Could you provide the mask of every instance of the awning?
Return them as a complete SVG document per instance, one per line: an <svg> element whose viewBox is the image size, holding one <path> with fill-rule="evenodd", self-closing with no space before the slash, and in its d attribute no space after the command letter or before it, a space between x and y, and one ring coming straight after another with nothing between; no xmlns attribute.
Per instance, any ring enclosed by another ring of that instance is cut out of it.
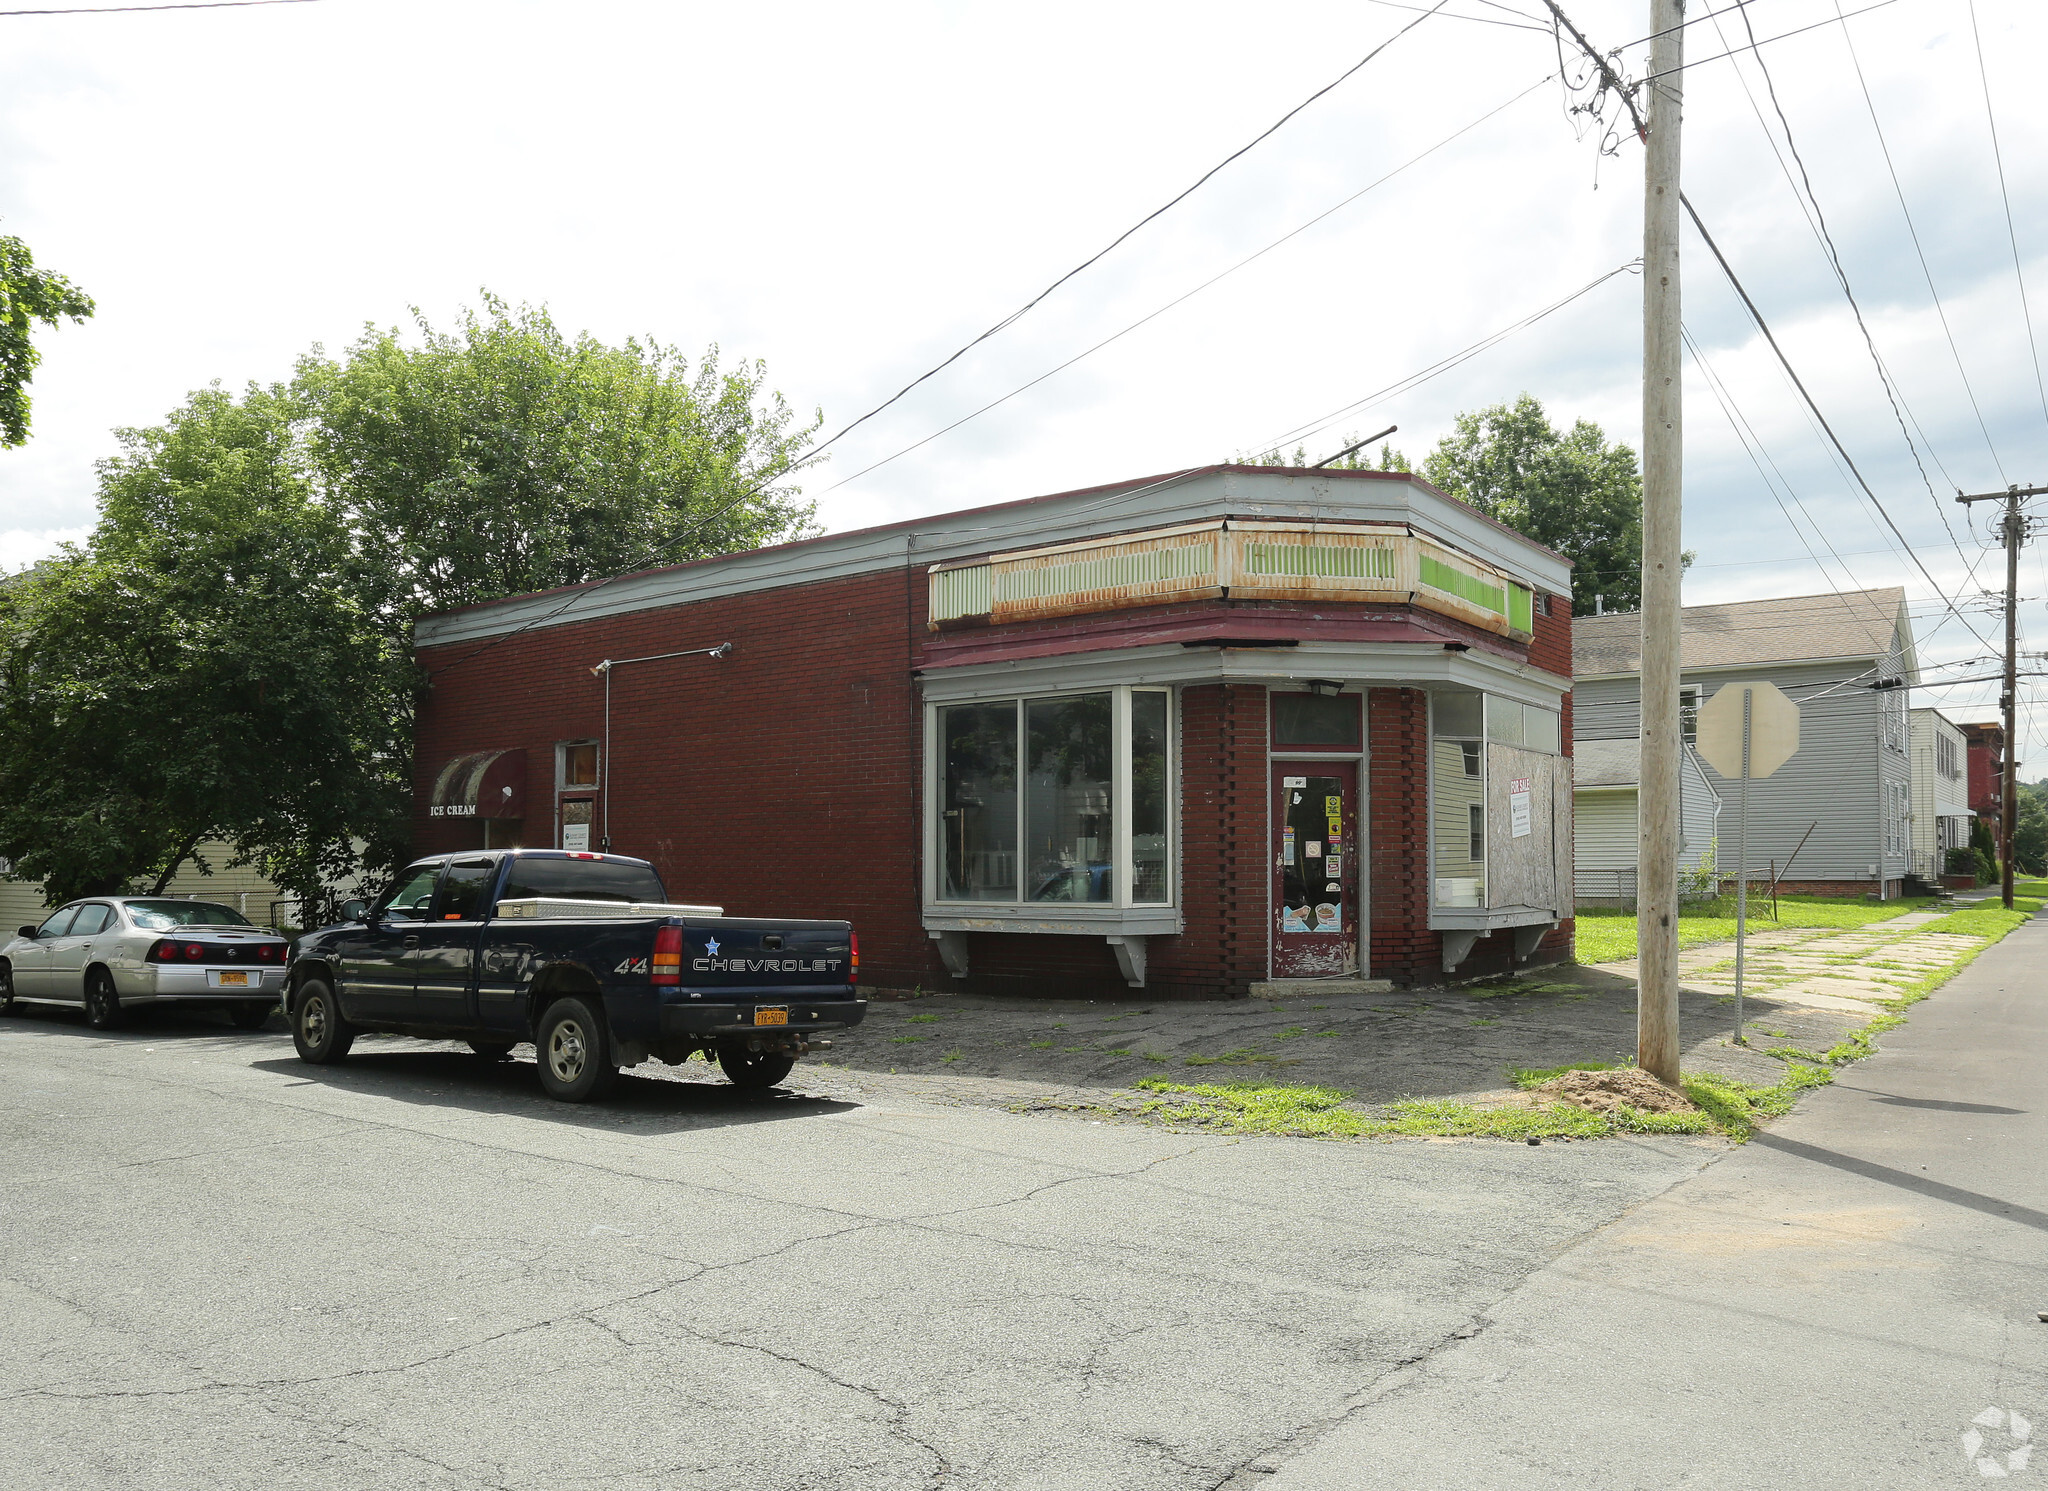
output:
<svg viewBox="0 0 2048 1491"><path fill-rule="evenodd" d="M504 819L523 819L527 753L522 749L477 752L459 756L444 764L437 777L429 805L429 817Z"/></svg>

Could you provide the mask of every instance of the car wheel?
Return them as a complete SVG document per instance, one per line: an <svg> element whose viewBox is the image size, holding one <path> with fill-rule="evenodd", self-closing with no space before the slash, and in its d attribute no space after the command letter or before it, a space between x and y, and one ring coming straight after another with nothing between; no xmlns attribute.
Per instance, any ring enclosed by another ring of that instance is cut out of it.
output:
<svg viewBox="0 0 2048 1491"><path fill-rule="evenodd" d="M251 1003L229 1007L229 1017L236 1028L247 1031L261 1030L275 1010L275 1005L256 1006Z"/></svg>
<svg viewBox="0 0 2048 1491"><path fill-rule="evenodd" d="M599 1097L615 1083L618 1073L612 1062L607 1031L590 1003L579 996L559 999L545 1012L537 1034L536 1048L542 1086L552 1098L569 1103L587 1102Z"/></svg>
<svg viewBox="0 0 2048 1491"><path fill-rule="evenodd" d="M787 1077L795 1063L795 1056L779 1053L749 1051L741 1042L730 1041L719 1044L719 1062L727 1077L734 1085L746 1088L765 1088L777 1085Z"/></svg>
<svg viewBox="0 0 2048 1491"><path fill-rule="evenodd" d="M517 1043L506 1041L488 1041L471 1039L467 1043L474 1053L488 1061L496 1062L507 1059Z"/></svg>
<svg viewBox="0 0 2048 1491"><path fill-rule="evenodd" d="M11 965L0 961L0 1013L11 1013L15 1002L15 993Z"/></svg>
<svg viewBox="0 0 2048 1491"><path fill-rule="evenodd" d="M120 1004L118 992L110 973L103 968L93 970L87 977L85 992L85 1011L87 1022L95 1030L111 1030L122 1026L124 1013Z"/></svg>
<svg viewBox="0 0 2048 1491"><path fill-rule="evenodd" d="M313 1064L327 1064L344 1059L356 1038L358 1031L341 1017L339 1006L331 986L322 979L310 978L301 983L291 1023L295 1047L301 1059Z"/></svg>

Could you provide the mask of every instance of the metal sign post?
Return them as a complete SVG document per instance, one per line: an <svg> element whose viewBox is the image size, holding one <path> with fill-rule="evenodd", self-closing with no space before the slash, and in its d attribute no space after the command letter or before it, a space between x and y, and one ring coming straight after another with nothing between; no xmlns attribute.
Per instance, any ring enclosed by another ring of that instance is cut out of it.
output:
<svg viewBox="0 0 2048 1491"><path fill-rule="evenodd" d="M1737 906L1734 1042L1745 1045L1744 987L1746 968L1747 848L1747 802L1749 781L1773 774L1799 747L1799 706L1767 681L1726 684L1698 711L1696 749L1722 776L1738 781Z"/></svg>

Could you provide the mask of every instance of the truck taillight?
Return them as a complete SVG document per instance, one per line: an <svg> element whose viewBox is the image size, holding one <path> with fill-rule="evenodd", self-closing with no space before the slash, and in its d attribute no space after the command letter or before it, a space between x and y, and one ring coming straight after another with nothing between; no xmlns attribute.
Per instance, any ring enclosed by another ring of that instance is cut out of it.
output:
<svg viewBox="0 0 2048 1491"><path fill-rule="evenodd" d="M850 959L849 984L857 984L859 973L859 962L858 939L857 931L852 931L850 935Z"/></svg>
<svg viewBox="0 0 2048 1491"><path fill-rule="evenodd" d="M683 934L680 926L667 925L657 929L652 953L650 979L652 985L679 985L681 981L681 968L683 948Z"/></svg>

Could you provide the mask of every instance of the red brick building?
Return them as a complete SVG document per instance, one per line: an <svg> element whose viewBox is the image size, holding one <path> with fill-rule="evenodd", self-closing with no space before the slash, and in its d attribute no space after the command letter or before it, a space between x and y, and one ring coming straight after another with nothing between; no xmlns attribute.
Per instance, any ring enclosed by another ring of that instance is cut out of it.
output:
<svg viewBox="0 0 2048 1491"><path fill-rule="evenodd" d="M1570 573L1563 559L1405 474L1217 466L804 541L441 614L418 627L419 661L433 674L417 726L420 851L521 843L608 849L654 861L676 900L721 904L733 915L847 917L858 927L870 985L1089 996L1228 997L1289 979L1422 981L1568 954L1571 936Z"/></svg>

